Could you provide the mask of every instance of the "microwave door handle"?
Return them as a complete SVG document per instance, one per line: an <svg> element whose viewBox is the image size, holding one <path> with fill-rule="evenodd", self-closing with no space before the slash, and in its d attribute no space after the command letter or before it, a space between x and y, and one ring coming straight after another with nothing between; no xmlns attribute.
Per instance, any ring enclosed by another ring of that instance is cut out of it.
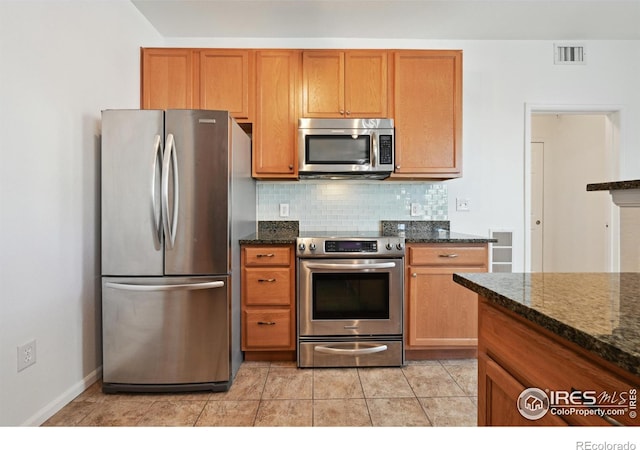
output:
<svg viewBox="0 0 640 450"><path fill-rule="evenodd" d="M377 135L374 131L371 134L371 144L370 149L371 147L370 155L371 163L371 167L374 168L377 166L378 145L377 142Z"/></svg>

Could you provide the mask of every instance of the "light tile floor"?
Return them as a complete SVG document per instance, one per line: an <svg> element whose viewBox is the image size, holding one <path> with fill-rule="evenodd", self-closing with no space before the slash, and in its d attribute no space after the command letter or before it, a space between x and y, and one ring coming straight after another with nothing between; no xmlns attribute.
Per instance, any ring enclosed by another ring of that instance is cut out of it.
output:
<svg viewBox="0 0 640 450"><path fill-rule="evenodd" d="M245 362L241 366L230 391L171 394L103 394L100 382L94 384L47 421L42 426L94 426L271 427L314 427L467 426L476 426L477 384L477 360L444 360L440 361L411 361L403 368L297 369L294 363Z"/></svg>

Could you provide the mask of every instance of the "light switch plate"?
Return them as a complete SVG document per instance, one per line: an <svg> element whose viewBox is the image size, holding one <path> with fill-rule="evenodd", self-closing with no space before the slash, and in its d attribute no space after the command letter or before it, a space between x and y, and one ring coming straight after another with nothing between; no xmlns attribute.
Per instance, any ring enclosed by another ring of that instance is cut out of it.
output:
<svg viewBox="0 0 640 450"><path fill-rule="evenodd" d="M279 205L279 213L280 217L289 217L289 204L287 203L282 203L280 204Z"/></svg>

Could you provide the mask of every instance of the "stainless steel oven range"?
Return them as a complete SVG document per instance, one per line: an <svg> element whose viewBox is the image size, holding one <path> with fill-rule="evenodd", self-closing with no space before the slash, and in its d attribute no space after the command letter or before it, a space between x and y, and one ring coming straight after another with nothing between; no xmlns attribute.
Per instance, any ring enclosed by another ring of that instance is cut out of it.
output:
<svg viewBox="0 0 640 450"><path fill-rule="evenodd" d="M297 238L297 298L298 302L297 361L298 367L351 367L374 366L400 366L404 364L403 318L404 264L404 238L365 235L346 237L307 235Z"/></svg>

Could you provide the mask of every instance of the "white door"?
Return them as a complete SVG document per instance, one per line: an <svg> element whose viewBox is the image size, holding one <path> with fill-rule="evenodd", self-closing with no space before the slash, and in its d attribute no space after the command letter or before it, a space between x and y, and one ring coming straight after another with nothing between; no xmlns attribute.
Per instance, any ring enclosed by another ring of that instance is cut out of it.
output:
<svg viewBox="0 0 640 450"><path fill-rule="evenodd" d="M543 272L543 253L544 247L543 243L544 201L544 143L540 142L531 142L531 215L530 219L531 233L531 272Z"/></svg>
<svg viewBox="0 0 640 450"><path fill-rule="evenodd" d="M546 272L607 272L611 270L610 246L610 223L612 203L607 192L586 192L586 185L611 178L609 171L612 147L607 130L607 116L603 114L543 114L532 116L532 137L537 143L531 145L531 270Z"/></svg>

